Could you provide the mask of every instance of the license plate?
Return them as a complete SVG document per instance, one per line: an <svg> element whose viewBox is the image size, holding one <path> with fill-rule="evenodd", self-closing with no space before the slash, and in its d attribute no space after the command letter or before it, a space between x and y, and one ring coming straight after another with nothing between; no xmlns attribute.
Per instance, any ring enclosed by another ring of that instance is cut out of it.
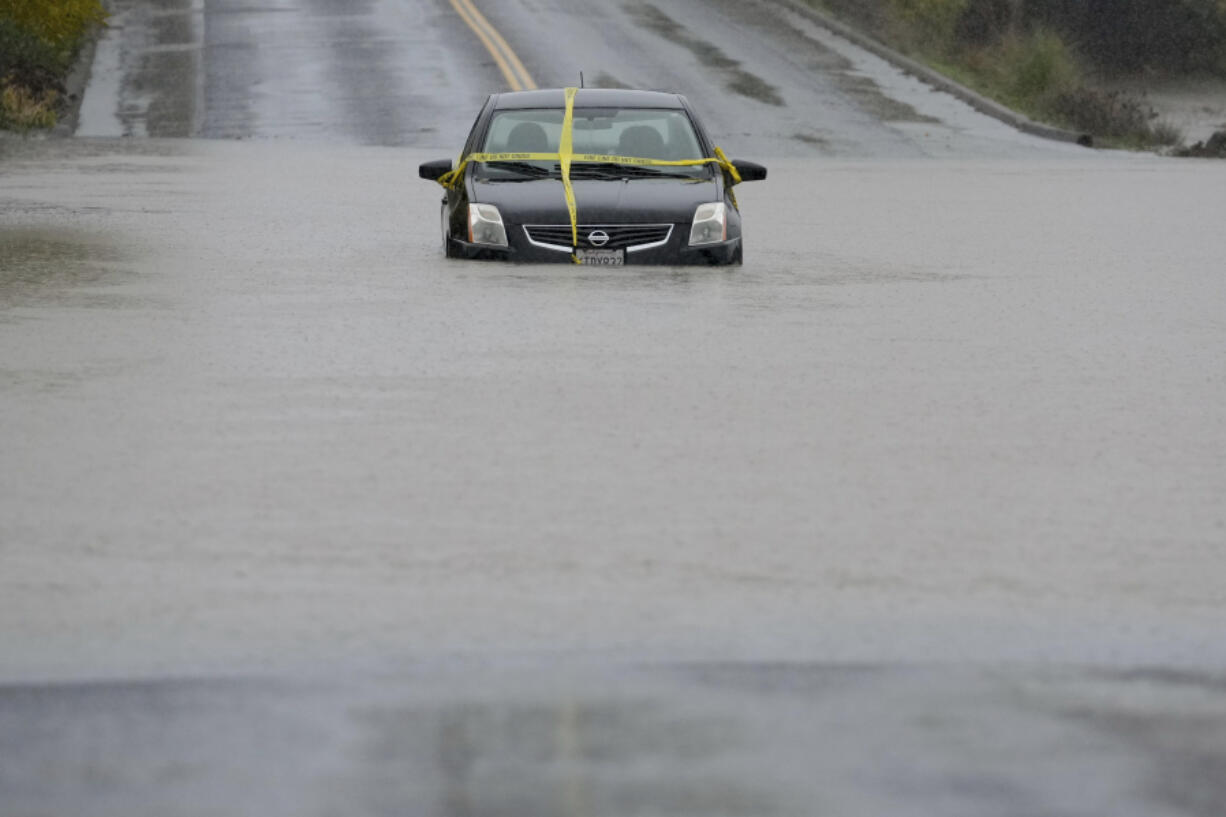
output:
<svg viewBox="0 0 1226 817"><path fill-rule="evenodd" d="M590 250L578 249L577 256L581 264L590 265L619 266L624 265L624 250L619 249L615 250Z"/></svg>

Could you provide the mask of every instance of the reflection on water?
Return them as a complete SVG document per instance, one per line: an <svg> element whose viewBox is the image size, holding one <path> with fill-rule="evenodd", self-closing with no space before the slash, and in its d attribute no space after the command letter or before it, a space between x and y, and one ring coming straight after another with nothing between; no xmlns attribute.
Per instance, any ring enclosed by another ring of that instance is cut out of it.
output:
<svg viewBox="0 0 1226 817"><path fill-rule="evenodd" d="M131 163L133 169L150 168L165 169L171 165L156 160L178 158L197 150L198 146L182 140L162 139L120 140L77 136L71 139L0 139L0 175L6 174L24 162L87 160L80 165L88 171L88 160L101 159L114 160L116 156L135 157L140 160Z"/></svg>
<svg viewBox="0 0 1226 817"><path fill-rule="evenodd" d="M122 256L105 236L91 233L33 228L0 229L0 309L46 302L53 302L77 306L111 305L113 296L97 289L112 284L123 274Z"/></svg>
<svg viewBox="0 0 1226 817"><path fill-rule="evenodd" d="M720 816L767 815L778 812L768 795L745 780L732 780L724 773L745 748L732 721L709 713L687 715L649 700L565 700L534 703L458 703L440 710L384 709L363 711L361 718L368 730L362 766L375 776L362 789L366 798L385 791L395 769L424 771L429 765L436 813L449 817L547 817L551 815L655 814ZM370 811L392 810L394 798Z"/></svg>

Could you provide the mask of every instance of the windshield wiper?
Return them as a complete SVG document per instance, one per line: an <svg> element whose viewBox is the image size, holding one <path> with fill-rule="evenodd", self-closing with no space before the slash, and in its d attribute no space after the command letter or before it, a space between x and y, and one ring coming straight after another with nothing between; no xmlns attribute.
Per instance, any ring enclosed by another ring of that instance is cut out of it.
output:
<svg viewBox="0 0 1226 817"><path fill-rule="evenodd" d="M581 177L587 175L595 176L601 178L674 178L695 179L695 175L681 171L671 170L653 166L605 162L603 163L577 163L572 165L571 172L572 177Z"/></svg>
<svg viewBox="0 0 1226 817"><path fill-rule="evenodd" d="M693 173L652 166L606 162L599 163L577 162L571 165L571 177L577 179L612 179L617 180L637 178L675 178L693 180L701 178ZM498 170L518 174L514 177L485 176L482 181L529 181L537 179L561 177L558 163L546 168L528 161L506 160L496 160L483 163L487 166Z"/></svg>
<svg viewBox="0 0 1226 817"><path fill-rule="evenodd" d="M487 166L495 167L500 170L506 170L531 178L545 178L554 175L556 171L549 167L544 167L525 161L512 161L508 160L485 162Z"/></svg>

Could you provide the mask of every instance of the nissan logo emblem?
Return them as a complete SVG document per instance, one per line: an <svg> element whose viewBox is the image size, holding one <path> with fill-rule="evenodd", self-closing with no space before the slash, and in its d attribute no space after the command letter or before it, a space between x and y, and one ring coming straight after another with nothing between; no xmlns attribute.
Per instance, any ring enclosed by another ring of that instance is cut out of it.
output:
<svg viewBox="0 0 1226 817"><path fill-rule="evenodd" d="M608 243L610 239L609 235L605 232L600 230L594 230L588 234L587 240L593 247L601 247Z"/></svg>

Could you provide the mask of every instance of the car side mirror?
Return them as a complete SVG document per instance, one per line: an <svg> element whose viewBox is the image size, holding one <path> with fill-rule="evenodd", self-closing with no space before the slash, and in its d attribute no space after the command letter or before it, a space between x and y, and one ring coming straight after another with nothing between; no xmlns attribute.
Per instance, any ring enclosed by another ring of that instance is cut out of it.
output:
<svg viewBox="0 0 1226 817"><path fill-rule="evenodd" d="M424 163L419 166L419 174L422 179L436 181L441 177L453 169L453 160L449 159L442 159Z"/></svg>
<svg viewBox="0 0 1226 817"><path fill-rule="evenodd" d="M743 182L765 180L767 177L767 168L757 163L743 160L734 160L731 164L735 167Z"/></svg>

